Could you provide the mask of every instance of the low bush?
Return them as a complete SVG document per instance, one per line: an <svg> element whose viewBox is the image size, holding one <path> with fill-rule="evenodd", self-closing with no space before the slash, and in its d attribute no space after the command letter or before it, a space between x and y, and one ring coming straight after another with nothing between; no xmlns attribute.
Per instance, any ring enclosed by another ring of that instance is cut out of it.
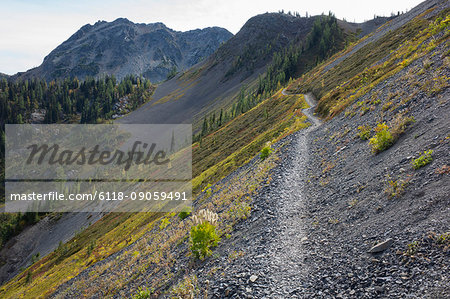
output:
<svg viewBox="0 0 450 299"><path fill-rule="evenodd" d="M364 126L359 126L358 129L359 131L357 135L362 140L368 140L370 137L371 130L370 126L366 125L362 125Z"/></svg>
<svg viewBox="0 0 450 299"><path fill-rule="evenodd" d="M379 123L375 129L375 135L369 140L369 144L372 145L372 150L374 153L378 153L383 151L390 147L394 144L395 140L393 136L389 130L389 127L384 123Z"/></svg>
<svg viewBox="0 0 450 299"><path fill-rule="evenodd" d="M402 114L398 114L392 122L391 129L389 127L386 123L379 123L375 129L374 128L375 134L369 141L369 144L372 145L372 151L376 154L385 150L392 146L397 140L405 131L408 126L415 121L414 117L406 117Z"/></svg>
<svg viewBox="0 0 450 299"><path fill-rule="evenodd" d="M199 259L202 259L212 254L211 248L217 246L220 238L217 234L215 226L207 221L205 221L199 224L192 227L190 235L191 237L191 250L195 257Z"/></svg>
<svg viewBox="0 0 450 299"><path fill-rule="evenodd" d="M138 291L137 292L133 297L133 299L144 299L151 298L151 294L150 290L147 289L149 288L145 288L139 287Z"/></svg>
<svg viewBox="0 0 450 299"><path fill-rule="evenodd" d="M385 192L388 196L392 198L401 196L405 190L405 189L409 182L409 179L400 179L394 180L389 177L388 178L385 190Z"/></svg>
<svg viewBox="0 0 450 299"><path fill-rule="evenodd" d="M418 169L432 162L432 156L433 150L427 150L429 151L424 151L424 153L418 158L413 160L412 162L413 168L417 170Z"/></svg>
<svg viewBox="0 0 450 299"><path fill-rule="evenodd" d="M449 245L450 241L450 232L446 232L448 233L439 234L441 235L437 236L437 240L438 244L443 245Z"/></svg>
<svg viewBox="0 0 450 299"><path fill-rule="evenodd" d="M413 256L416 254L420 246L418 241L415 241L411 243L406 246L408 247L405 253L405 255L412 257Z"/></svg>
<svg viewBox="0 0 450 299"><path fill-rule="evenodd" d="M189 208L185 208L187 209L183 209L179 214L180 215L178 215L181 220L183 220L190 216L191 212Z"/></svg>
<svg viewBox="0 0 450 299"><path fill-rule="evenodd" d="M272 150L270 147L264 147L260 152L260 156L261 160L264 160L271 154Z"/></svg>

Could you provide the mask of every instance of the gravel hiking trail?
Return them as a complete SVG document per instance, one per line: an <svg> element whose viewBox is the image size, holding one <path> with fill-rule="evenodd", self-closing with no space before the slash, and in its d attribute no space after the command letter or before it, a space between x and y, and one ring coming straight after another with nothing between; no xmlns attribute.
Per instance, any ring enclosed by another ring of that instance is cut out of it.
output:
<svg viewBox="0 0 450 299"><path fill-rule="evenodd" d="M245 258L234 261L224 267L222 276L217 278L211 290L211 298L304 298L310 288L304 283L311 270L305 266L305 259L308 259L304 246L307 241L305 221L306 214L305 207L306 196L305 192L306 176L309 158L308 147L309 134L313 132L321 125L321 121L313 114L316 102L311 94L306 94L305 99L310 107L302 110L312 124L311 126L287 137L290 143L283 155L283 162L272 171L273 181L264 189L256 200L255 209L250 220L238 230L238 234L233 242L245 253ZM286 96L290 95L283 89L282 94Z"/></svg>
<svg viewBox="0 0 450 299"><path fill-rule="evenodd" d="M278 228L279 232L270 244L270 256L268 256L269 264L273 270L272 275L272 281L275 287L275 292L272 296L284 297L288 295L291 297L299 296L301 291L302 283L302 277L308 273L308 269L304 267L303 261L305 257L302 243L307 240L305 232L304 222L301 215L304 215L304 201L307 199L304 193L306 178L306 166L308 162L308 147L307 138L309 134L321 125L321 121L313 113L316 103L311 94L305 94L305 100L311 108L303 109L303 112L313 124L308 128L294 140L292 144L293 154L290 166L286 168L280 181L277 192L278 194L276 215L278 219ZM283 90L284 96L288 94Z"/></svg>

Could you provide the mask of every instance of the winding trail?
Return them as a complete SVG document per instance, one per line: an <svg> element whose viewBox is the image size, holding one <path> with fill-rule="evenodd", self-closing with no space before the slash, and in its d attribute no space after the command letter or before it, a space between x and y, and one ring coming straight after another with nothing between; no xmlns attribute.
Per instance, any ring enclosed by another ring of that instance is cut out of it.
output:
<svg viewBox="0 0 450 299"><path fill-rule="evenodd" d="M290 142L281 155L282 159L280 165L273 169L271 183L264 187L256 199L251 218L236 230L237 233L233 240L234 248L239 247L245 254L245 258L232 262L227 261L222 274L214 283L212 290L212 298L304 298L310 296L311 286L305 283L312 270L307 268L305 261L308 253L304 247L308 242L306 222L307 213L305 208L307 197L305 192L306 176L309 159L309 149L308 145L309 135L321 125L321 121L313 113L316 103L312 94L306 94L305 99L310 107L302 110L312 125L287 137ZM282 94L286 96L290 95L283 89Z"/></svg>
<svg viewBox="0 0 450 299"><path fill-rule="evenodd" d="M287 295L292 298L299 297L305 291L302 286L303 276L308 275L309 269L305 268L303 262L305 257L304 252L303 245L307 240L305 225L303 220L304 208L306 197L304 192L306 179L306 167L309 159L307 138L310 133L322 123L313 113L316 106L316 102L311 94L306 94L305 99L310 107L302 110L313 125L297 134L291 145L291 158L290 162L281 174L280 182L275 191L278 195L276 202L277 207L276 211L277 223L278 227L276 236L271 242L269 250L270 254L267 258L272 269L272 275L271 279L275 287L275 292L270 295L279 298L285 298ZM290 95L283 90L283 95Z"/></svg>
<svg viewBox="0 0 450 299"><path fill-rule="evenodd" d="M311 107L302 110L302 111L308 118L312 122L314 126L318 126L322 124L322 121L314 115L314 110L317 105L317 102L311 92L307 94L304 94L305 100L308 104ZM281 93L286 96L293 95L302 95L300 94L291 94L287 93L286 89L283 89Z"/></svg>

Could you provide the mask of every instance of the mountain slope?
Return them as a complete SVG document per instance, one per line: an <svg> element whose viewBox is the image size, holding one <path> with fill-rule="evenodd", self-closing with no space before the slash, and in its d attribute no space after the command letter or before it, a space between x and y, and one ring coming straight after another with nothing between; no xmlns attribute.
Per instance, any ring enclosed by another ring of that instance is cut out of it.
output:
<svg viewBox="0 0 450 299"><path fill-rule="evenodd" d="M104 74L114 75L120 79L129 74L143 75L153 82L165 80L170 71L174 68L178 70L186 69L212 54L219 46L233 35L225 29L217 27L193 30L185 32L178 32L168 28L163 23L143 24L136 24L124 18L120 18L112 22L100 21L92 25L85 25L67 40L45 57L43 63L38 67L16 76L22 79L34 77L39 77L49 80L68 77L77 77L83 80L85 76L100 76Z"/></svg>
<svg viewBox="0 0 450 299"><path fill-rule="evenodd" d="M155 92L152 101L120 120L123 123L166 123L193 122L197 128L202 118L211 111L229 107L239 92L242 86L255 86L258 75L264 72L275 51L279 51L295 40L303 40L313 27L314 18L300 18L284 14L272 13L268 13L251 18L236 35L223 45L208 59L176 77L160 85Z"/></svg>
<svg viewBox="0 0 450 299"><path fill-rule="evenodd" d="M303 131L289 137L293 142L279 157L283 160L272 172L272 179L252 202L255 210L215 252L217 256L229 256L228 260L209 259L188 275L196 278L198 288L204 290L204 283L209 282L207 290L212 297L240 297L359 298L448 298L449 240L449 147L450 51L448 40L450 33L450 9L448 1L427 1L412 11L408 21L397 27L387 24L381 38L365 43L339 63L340 69L323 70L347 52L340 53L289 86L288 92L316 90L325 109L319 110L328 119L322 126L308 133ZM374 150L382 138L383 122L394 137L382 150ZM342 76L341 69L356 69L353 75ZM432 156L425 162L425 151Z"/></svg>
<svg viewBox="0 0 450 299"><path fill-rule="evenodd" d="M311 37L320 34L323 27L318 26L317 32L312 32L315 23L325 22L326 16L319 16L306 18L278 13L267 13L250 18L239 32L232 38L224 44L208 59L170 80L161 84L156 90L152 101L118 121L124 123L193 123L197 132L205 116L212 114L220 114L221 110L226 111L243 94L251 95L261 82L257 76L268 77L265 73L268 67L274 60L274 53L278 53L278 57L290 62L294 70L291 75L300 75L315 65L326 56L344 48L347 41L352 39L357 33L365 34L369 33L369 28L374 29L390 18L381 18L361 24L350 24L340 20L332 31L336 35L325 37L329 44L329 52L318 54L322 51L319 45L321 40ZM292 64L290 55L298 57L296 64ZM268 82L276 87L276 76ZM275 69L275 73L284 71ZM282 62L279 67L285 67ZM330 16L331 21L335 18Z"/></svg>

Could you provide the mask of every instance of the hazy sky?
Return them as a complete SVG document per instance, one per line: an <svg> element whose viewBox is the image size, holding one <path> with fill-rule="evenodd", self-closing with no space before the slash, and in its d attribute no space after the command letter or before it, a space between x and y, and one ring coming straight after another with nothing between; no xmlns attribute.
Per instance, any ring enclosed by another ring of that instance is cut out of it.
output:
<svg viewBox="0 0 450 299"><path fill-rule="evenodd" d="M68 38L82 26L88 23L92 24L99 20L112 21L119 17L125 17L134 22L143 23L164 22L169 28L182 31L213 26L223 27L235 34L249 18L257 14L282 10L287 11L298 11L303 17L307 11L310 16L330 11L334 12L337 18L360 22L371 19L376 15L389 15L393 12L408 10L423 1L417 0L342 0L260 0L256 1L240 0L224 0L220 1L202 0L135 0L128 1L108 0L0 0L0 72L11 74L21 71L25 71L42 63L44 57L52 50Z"/></svg>

